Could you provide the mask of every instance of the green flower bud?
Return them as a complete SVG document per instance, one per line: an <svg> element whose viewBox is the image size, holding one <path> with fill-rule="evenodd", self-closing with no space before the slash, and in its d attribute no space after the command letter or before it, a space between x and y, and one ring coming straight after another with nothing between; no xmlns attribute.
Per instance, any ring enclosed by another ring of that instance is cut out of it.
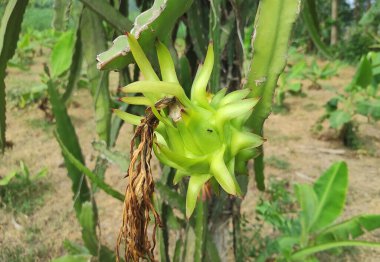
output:
<svg viewBox="0 0 380 262"><path fill-rule="evenodd" d="M212 42L209 46L204 63L199 68L192 86L191 99L187 97L178 81L173 61L167 48L158 41L156 45L158 59L161 71L162 81L160 81L138 43L132 35L128 35L132 53L146 80L132 83L121 89L126 93L142 93L144 97L130 97L122 98L121 101L132 104L145 105L151 107L152 112L160 122L155 131L155 142L153 146L154 153L161 162L178 170L177 171L174 180L175 185L185 177L190 177L187 193L186 206L186 216L190 217L195 207L199 193L205 183L210 182L215 191L219 191L217 184L226 192L233 195L242 195L241 190L234 173L246 172L245 168L247 160L259 153L257 147L261 146L264 140L259 136L251 133L244 129L245 122L258 102L258 98L247 98L249 89L235 91L226 95L226 89L222 89L212 97L206 91L208 82L213 68L214 56ZM131 124L139 124L142 118L122 112L116 111L114 112ZM171 98L170 103L165 104L165 108L160 106L165 97Z"/></svg>

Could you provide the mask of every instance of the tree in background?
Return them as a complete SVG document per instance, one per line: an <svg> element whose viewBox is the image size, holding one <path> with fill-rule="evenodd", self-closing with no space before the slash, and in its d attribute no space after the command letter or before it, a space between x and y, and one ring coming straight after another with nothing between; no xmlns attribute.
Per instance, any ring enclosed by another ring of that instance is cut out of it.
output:
<svg viewBox="0 0 380 262"><path fill-rule="evenodd" d="M330 44L332 45L336 45L338 41L338 30L337 26L338 12L338 6L339 0L332 0L331 11L331 16L332 24L331 29Z"/></svg>

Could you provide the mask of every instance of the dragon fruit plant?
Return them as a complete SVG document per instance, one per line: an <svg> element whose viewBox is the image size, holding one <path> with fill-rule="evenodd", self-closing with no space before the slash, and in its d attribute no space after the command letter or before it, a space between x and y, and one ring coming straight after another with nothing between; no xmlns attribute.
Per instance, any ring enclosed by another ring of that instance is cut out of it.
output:
<svg viewBox="0 0 380 262"><path fill-rule="evenodd" d="M156 243L156 227L163 225L163 229L157 236L160 242L160 253L165 257L165 241L162 240L167 220L163 217L163 224L159 215L160 209L154 193L155 187L150 162L153 150L158 159L164 164L176 170L173 183L178 183L185 177L189 177L186 194L186 208L184 212L191 226L195 223L197 233L196 250L196 261L200 261L205 246L204 237L207 231L202 225L207 221L202 201L196 202L199 196L205 197L212 190L217 193L221 188L229 195L242 196L244 192L237 181L236 174L247 174L247 160L254 159L254 171L257 188L261 190L265 188L264 181L262 149L263 139L263 125L271 111L272 101L278 77L284 69L287 49L291 28L300 11L301 5L300 0L277 1L268 0L260 2L255 20L252 38L252 56L243 89L228 93L226 88L212 94L207 92L208 81L215 88L215 82L220 82L214 73L220 71L220 43L217 36L214 43L209 43L204 62L199 67L192 84L189 98L182 87L187 87L189 83L179 83L172 58L168 49L161 43L156 40L157 57L160 75L154 70L143 50L151 57L155 55L152 43L154 38L164 39L160 30L170 28L158 25L162 22L149 19L144 26L138 26L142 20L136 18L136 23L130 34L119 36L109 50L98 55L98 68L103 70L120 69L134 60L142 73L143 80L134 82L120 89L131 96L121 97L121 101L131 105L143 105L147 106L143 118L118 109L113 112L126 122L136 126L130 149L130 163L127 174L128 180L125 195L122 227L117 242L117 259L119 259L119 248L124 247L124 259L137 261L141 258L148 258L154 262L154 250ZM154 218L153 232L148 230L151 218ZM195 220L189 219L197 206ZM168 15L167 22L172 19ZM234 237L239 233L234 231ZM213 73L214 61L216 66Z"/></svg>

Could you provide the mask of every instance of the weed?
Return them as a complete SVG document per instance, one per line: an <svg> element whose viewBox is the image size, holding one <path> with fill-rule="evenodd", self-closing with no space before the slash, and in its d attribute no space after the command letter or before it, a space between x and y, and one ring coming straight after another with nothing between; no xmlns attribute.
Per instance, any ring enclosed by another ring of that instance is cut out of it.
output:
<svg viewBox="0 0 380 262"><path fill-rule="evenodd" d="M303 108L305 111L310 112L315 111L319 109L319 106L313 103L309 103L305 105L304 104Z"/></svg>
<svg viewBox="0 0 380 262"><path fill-rule="evenodd" d="M22 257L23 248L20 246L13 247L6 245L4 247L0 249L0 259L1 261L5 261L20 262L25 261L25 258Z"/></svg>
<svg viewBox="0 0 380 262"><path fill-rule="evenodd" d="M3 178L0 179L0 201L7 210L19 212L26 214L31 214L35 209L43 204L43 195L42 193L48 189L48 185L42 182L41 178L45 177L47 173L47 169L43 169L35 175L31 175L28 169L22 160L20 163L20 170L18 171L12 172Z"/></svg>
<svg viewBox="0 0 380 262"><path fill-rule="evenodd" d="M294 198L288 189L288 182L276 183L271 183L267 196L262 197L256 208L257 221L266 222L259 227L251 228L253 233L249 237L255 245L244 249L246 256L253 256L256 261L266 261L275 259L277 261L318 261L319 257L322 261L331 260L333 256L344 254L350 256L356 255L344 247L355 247L359 246L378 247L380 244L375 242L356 241L355 239L366 233L380 228L380 215L362 214L339 223L335 223L341 215L345 205L348 186L348 170L345 162L336 162L312 185L300 184L294 184ZM272 235L264 231L266 223L272 230ZM298 204L297 213L295 207L295 198Z"/></svg>
<svg viewBox="0 0 380 262"><path fill-rule="evenodd" d="M335 91L336 95L325 104L325 113L319 119L313 128L314 132L320 132L323 128L323 122L328 120L330 128L334 129L339 133L339 137L345 146L356 149L361 145L356 135L358 127L355 117L357 115L361 115L367 117L369 121L380 121L380 99L379 92L380 74L378 67L380 60L380 53L371 52L363 56L358 66L354 77L350 84L341 92Z"/></svg>
<svg viewBox="0 0 380 262"><path fill-rule="evenodd" d="M311 81L312 83L310 87L308 88L315 89L319 89L322 87L320 83L319 84L319 80L324 80L329 79L337 75L339 70L342 65L342 64L338 59L336 62L332 63L331 62L326 64L322 67L318 66L317 61L314 59L311 64L307 71L305 73L305 77Z"/></svg>
<svg viewBox="0 0 380 262"><path fill-rule="evenodd" d="M282 180L276 180L272 179L269 184L268 191L261 195L258 205L256 207L256 218L253 224L248 221L243 214L242 219L242 229L244 237L243 241L244 258L248 261L268 261L266 259L271 257L278 252L278 244L277 244L274 236L278 235L283 232L291 233L293 231L298 229L296 221L288 217L294 217L296 210L295 199L289 189L289 182ZM268 225L270 225L272 235L268 234Z"/></svg>
<svg viewBox="0 0 380 262"><path fill-rule="evenodd" d="M278 169L285 170L289 170L291 166L291 164L287 161L283 159L279 158L275 156L272 156L267 158L266 157L265 161L267 164Z"/></svg>
<svg viewBox="0 0 380 262"><path fill-rule="evenodd" d="M15 262L28 262L43 261L47 261L48 259L49 248L45 245L43 245L39 244L39 241L36 241L34 247L32 248L28 247L27 250L24 246L20 245L13 246L11 245L3 245L5 246L0 248L0 261Z"/></svg>
<svg viewBox="0 0 380 262"><path fill-rule="evenodd" d="M302 95L306 96L302 92L302 85L300 81L304 76L304 72L306 69L306 64L303 60L293 65L288 65L287 70L279 76L278 86L276 90L275 102L273 106L273 113L282 113L286 112L286 107L284 103L285 98L287 94L293 95L293 96L297 95L298 96Z"/></svg>
<svg viewBox="0 0 380 262"><path fill-rule="evenodd" d="M14 88L8 91L7 94L13 104L20 108L24 108L29 105L38 101L47 96L46 88L47 90L47 88L45 84L41 84L39 85L30 87Z"/></svg>
<svg viewBox="0 0 380 262"><path fill-rule="evenodd" d="M26 228L26 235L25 240L30 244L32 244L36 242L37 239L38 241L38 236L41 232L41 229L35 225L29 226L31 227Z"/></svg>
<svg viewBox="0 0 380 262"><path fill-rule="evenodd" d="M45 132L50 134L50 132L53 128L54 127L53 123L50 122L45 119L30 119L29 118L28 123L33 129L40 129L44 131Z"/></svg>

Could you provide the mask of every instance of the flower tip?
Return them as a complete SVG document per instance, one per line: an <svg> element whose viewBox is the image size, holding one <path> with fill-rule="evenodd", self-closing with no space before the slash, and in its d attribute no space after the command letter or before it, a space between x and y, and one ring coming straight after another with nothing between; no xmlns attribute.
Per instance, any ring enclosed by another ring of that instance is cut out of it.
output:
<svg viewBox="0 0 380 262"><path fill-rule="evenodd" d="M127 32L126 30L125 34L128 38L130 34L128 31Z"/></svg>
<svg viewBox="0 0 380 262"><path fill-rule="evenodd" d="M111 112L114 113L116 109L115 108L111 108Z"/></svg>
<svg viewBox="0 0 380 262"><path fill-rule="evenodd" d="M213 45L213 40L210 40L209 43L209 45Z"/></svg>
<svg viewBox="0 0 380 262"><path fill-rule="evenodd" d="M122 102L122 97L118 97L120 98L117 98L117 101Z"/></svg>

